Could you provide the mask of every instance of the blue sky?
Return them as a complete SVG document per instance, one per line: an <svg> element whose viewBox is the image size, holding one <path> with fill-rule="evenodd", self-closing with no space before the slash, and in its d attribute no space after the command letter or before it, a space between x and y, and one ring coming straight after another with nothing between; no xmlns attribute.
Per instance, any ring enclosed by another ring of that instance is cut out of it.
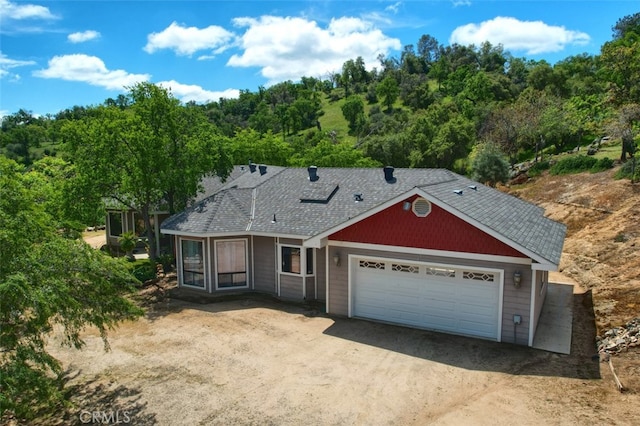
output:
<svg viewBox="0 0 640 426"><path fill-rule="evenodd" d="M240 89L256 91L260 85L266 86L284 80L297 80L302 76L326 77L329 73L338 71L346 60L362 56L368 68L378 66L377 55L398 56L404 45L416 44L422 34L430 34L442 44L479 44L486 40L495 45L500 44L514 56L552 62L583 53L598 54L602 44L611 39L611 28L619 18L638 12L640 8L637 0L583 1L446 0L376 1L355 0L347 1L228 1L220 0L176 1L91 1L0 0L0 116L17 112L21 107L39 115L58 112L75 105L96 105L127 91L123 88L141 80L168 86L174 95L183 101L205 102L223 97L235 97Z"/></svg>

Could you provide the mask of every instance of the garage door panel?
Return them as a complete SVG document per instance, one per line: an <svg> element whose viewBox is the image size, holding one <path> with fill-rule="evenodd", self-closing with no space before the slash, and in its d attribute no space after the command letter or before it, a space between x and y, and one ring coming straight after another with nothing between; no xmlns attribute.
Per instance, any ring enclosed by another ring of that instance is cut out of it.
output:
<svg viewBox="0 0 640 426"><path fill-rule="evenodd" d="M417 263L413 270L421 273L393 270L394 263L385 259L366 260L387 267L380 269L361 268L358 259L353 265L352 290L353 316L361 317L458 334L472 335L485 338L497 339L499 285L495 273L477 273L464 271L460 268L445 268L429 265L420 267ZM448 270L447 276L429 274L430 270Z"/></svg>

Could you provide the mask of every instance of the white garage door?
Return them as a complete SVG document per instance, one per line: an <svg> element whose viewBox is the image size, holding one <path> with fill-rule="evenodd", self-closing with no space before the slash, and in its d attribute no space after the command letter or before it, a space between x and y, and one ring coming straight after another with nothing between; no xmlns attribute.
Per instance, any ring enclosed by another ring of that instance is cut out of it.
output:
<svg viewBox="0 0 640 426"><path fill-rule="evenodd" d="M378 320L433 330L498 340L498 328L501 270L477 270L470 268L435 265L378 258L351 258L352 276L352 316Z"/></svg>

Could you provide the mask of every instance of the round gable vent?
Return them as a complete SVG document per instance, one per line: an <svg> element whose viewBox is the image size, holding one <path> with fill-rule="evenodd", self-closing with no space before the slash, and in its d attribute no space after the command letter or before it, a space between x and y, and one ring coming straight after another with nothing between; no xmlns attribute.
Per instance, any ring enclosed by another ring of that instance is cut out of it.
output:
<svg viewBox="0 0 640 426"><path fill-rule="evenodd" d="M412 210L414 214L418 217L426 217L431 211L431 203L427 200L421 197L414 199L412 206Z"/></svg>

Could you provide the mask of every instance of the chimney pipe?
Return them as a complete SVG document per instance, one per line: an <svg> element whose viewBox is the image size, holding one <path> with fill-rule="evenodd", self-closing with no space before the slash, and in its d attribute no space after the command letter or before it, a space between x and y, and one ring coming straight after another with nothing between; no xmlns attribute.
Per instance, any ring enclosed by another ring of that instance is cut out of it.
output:
<svg viewBox="0 0 640 426"><path fill-rule="evenodd" d="M393 176L394 168L391 166L385 166L383 169L385 177L386 182L390 183L394 183L396 180L397 179Z"/></svg>
<svg viewBox="0 0 640 426"><path fill-rule="evenodd" d="M256 164L251 162L249 164L250 172L253 173L256 171Z"/></svg>
<svg viewBox="0 0 640 426"><path fill-rule="evenodd" d="M267 166L265 165L259 165L258 167L261 175L263 175L267 173Z"/></svg>
<svg viewBox="0 0 640 426"><path fill-rule="evenodd" d="M309 176L309 180L312 182L314 182L318 180L319 178L317 174L317 166L310 166L308 169Z"/></svg>

